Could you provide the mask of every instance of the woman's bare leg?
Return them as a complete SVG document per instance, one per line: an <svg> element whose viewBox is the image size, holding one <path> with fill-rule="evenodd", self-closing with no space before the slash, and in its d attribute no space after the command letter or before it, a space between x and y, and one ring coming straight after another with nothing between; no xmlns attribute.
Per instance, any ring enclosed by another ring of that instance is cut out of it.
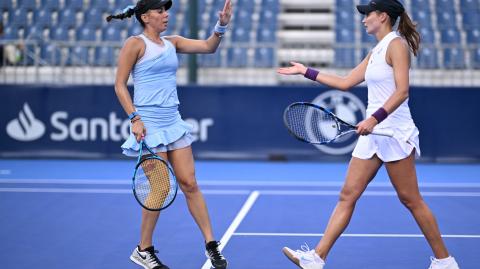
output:
<svg viewBox="0 0 480 269"><path fill-rule="evenodd" d="M409 157L401 160L387 163L385 165L391 181L395 189L400 200L412 214L428 242L436 258L440 259L448 257L449 254L443 241L435 217L421 196L419 191L415 167L415 154L414 150Z"/></svg>
<svg viewBox="0 0 480 269"><path fill-rule="evenodd" d="M206 203L197 183L195 176L194 160L193 157L191 147L188 147L168 152L169 161L172 165L180 187L185 195L188 207L191 214L202 233L206 242L214 240L211 224Z"/></svg>
<svg viewBox="0 0 480 269"><path fill-rule="evenodd" d="M378 170L382 166L382 161L375 155L371 159L365 160L353 157L350 162L347 172L346 180L342 188L338 202L331 216L324 234L315 249L316 253L323 259L325 260L330 250L335 242L345 229L350 221L356 202L366 188L369 183L375 176Z"/></svg>

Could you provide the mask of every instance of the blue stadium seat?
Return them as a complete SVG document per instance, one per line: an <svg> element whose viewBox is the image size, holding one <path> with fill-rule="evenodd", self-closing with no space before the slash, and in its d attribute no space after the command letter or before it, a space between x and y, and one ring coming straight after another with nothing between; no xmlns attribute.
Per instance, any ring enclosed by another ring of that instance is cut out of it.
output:
<svg viewBox="0 0 480 269"><path fill-rule="evenodd" d="M110 4L108 0L91 0L90 3L90 8L98 9L99 10L103 12L113 11L114 9L114 8L110 6Z"/></svg>
<svg viewBox="0 0 480 269"><path fill-rule="evenodd" d="M249 29L247 29L241 26L236 26L232 31L232 41L237 42L249 42L250 40L250 34Z"/></svg>
<svg viewBox="0 0 480 269"><path fill-rule="evenodd" d="M68 8L64 8L59 14L59 23L65 26L72 28L76 27L78 24L76 20L76 12L72 9Z"/></svg>
<svg viewBox="0 0 480 269"><path fill-rule="evenodd" d="M102 26L102 25L106 23L105 18L103 18L103 14L101 10L94 8L92 8L85 12L85 17L84 21L91 25L95 25L98 28Z"/></svg>
<svg viewBox="0 0 480 269"><path fill-rule="evenodd" d="M4 31L2 39L9 40L15 40L21 38L20 34L19 33L19 26L15 25L9 25L4 28Z"/></svg>
<svg viewBox="0 0 480 269"><path fill-rule="evenodd" d="M71 48L67 62L67 65L80 66L85 66L91 64L89 60L89 50L87 47L83 46L76 46L72 48Z"/></svg>
<svg viewBox="0 0 480 269"><path fill-rule="evenodd" d="M423 10L418 9L414 9L413 11L412 9L412 17L415 22L417 22L420 27L424 27L431 28L432 26L431 20L431 16L430 12Z"/></svg>
<svg viewBox="0 0 480 269"><path fill-rule="evenodd" d="M441 42L445 44L456 44L460 43L461 39L459 30L455 28L450 28L441 31Z"/></svg>
<svg viewBox="0 0 480 269"><path fill-rule="evenodd" d="M213 54L202 54L198 55L198 65L202 67L220 67L221 65L221 55L220 50L218 50Z"/></svg>
<svg viewBox="0 0 480 269"><path fill-rule="evenodd" d="M476 28L478 29L471 29L466 31L467 37L466 39L468 44L480 44L480 29Z"/></svg>
<svg viewBox="0 0 480 269"><path fill-rule="evenodd" d="M35 10L37 8L35 0L21 0L17 1L17 7L23 8L27 10Z"/></svg>
<svg viewBox="0 0 480 269"><path fill-rule="evenodd" d="M43 40L43 33L44 27L39 25L36 25L26 28L25 39L30 40L44 41Z"/></svg>
<svg viewBox="0 0 480 269"><path fill-rule="evenodd" d="M462 14L462 20L463 28L466 29L479 29L480 27L480 23L479 10L474 10L470 11L464 12Z"/></svg>
<svg viewBox="0 0 480 269"><path fill-rule="evenodd" d="M69 39L69 32L68 34L69 28L66 26L62 25L58 25L57 27L51 29L50 33L51 37L52 40L63 41L68 41Z"/></svg>
<svg viewBox="0 0 480 269"><path fill-rule="evenodd" d="M96 36L95 29L88 26L88 24L87 24L82 27L81 27L77 33L77 40L86 41L96 41Z"/></svg>
<svg viewBox="0 0 480 269"><path fill-rule="evenodd" d="M262 11L267 11L265 10L273 11L277 13L280 9L279 0L263 0L262 3Z"/></svg>
<svg viewBox="0 0 480 269"><path fill-rule="evenodd" d="M444 57L444 67L447 69L461 69L465 68L465 60L464 53L463 49L453 48L446 48L443 53Z"/></svg>
<svg viewBox="0 0 480 269"><path fill-rule="evenodd" d="M235 12L235 21L237 22L241 22L241 26L243 26L247 28L251 28L252 24L252 18L251 13L245 10L239 10ZM216 16L212 16L214 21L212 22L216 22L218 19L218 17ZM212 21L210 20L209 25Z"/></svg>
<svg viewBox="0 0 480 269"><path fill-rule="evenodd" d="M247 50L246 48L236 47L232 47L234 48L229 48L227 52L227 65L230 67L246 67L248 62L248 55Z"/></svg>
<svg viewBox="0 0 480 269"><path fill-rule="evenodd" d="M121 41L122 39L121 31L120 28L109 26L107 26L103 28L102 33L102 40L105 41Z"/></svg>
<svg viewBox="0 0 480 269"><path fill-rule="evenodd" d="M253 0L243 0L237 2L238 8L239 9L248 10L246 11L252 12L255 6L255 1ZM216 1L214 5L215 6L220 10L223 9L224 3L224 1Z"/></svg>
<svg viewBox="0 0 480 269"><path fill-rule="evenodd" d="M480 69L480 48L476 48L471 51L471 64L472 68L476 69Z"/></svg>
<svg viewBox="0 0 480 269"><path fill-rule="evenodd" d="M341 28L337 27L335 32L336 34L336 42L339 43L348 43L350 44L354 42L355 40L355 34L353 29L345 28Z"/></svg>
<svg viewBox="0 0 480 269"><path fill-rule="evenodd" d="M420 34L422 42L423 43L430 44L434 44L435 42L435 37L433 28L424 27L420 27L418 30Z"/></svg>
<svg viewBox="0 0 480 269"><path fill-rule="evenodd" d="M101 46L96 48L95 53L95 60L94 64L97 66L115 66L117 60L114 54L114 52L113 48L105 46Z"/></svg>
<svg viewBox="0 0 480 269"><path fill-rule="evenodd" d="M478 0L460 0L460 8L462 12L468 12L466 11L477 12L478 15L478 11L480 8L480 2L479 4Z"/></svg>
<svg viewBox="0 0 480 269"><path fill-rule="evenodd" d="M417 9L426 10L430 10L429 0L412 0L411 5L412 7L416 7Z"/></svg>
<svg viewBox="0 0 480 269"><path fill-rule="evenodd" d="M456 20L454 11L450 10L437 12L437 25L439 29L451 28L451 27L456 25Z"/></svg>
<svg viewBox="0 0 480 269"><path fill-rule="evenodd" d="M50 9L45 8L34 13L35 16L34 17L35 25L45 27L50 27L52 24L52 14Z"/></svg>
<svg viewBox="0 0 480 269"><path fill-rule="evenodd" d="M139 23L133 23L128 29L128 36L133 36L141 34L143 31L144 30Z"/></svg>
<svg viewBox="0 0 480 269"><path fill-rule="evenodd" d="M449 10L453 8L455 4L454 5L454 0L436 0L435 2L437 11L438 10Z"/></svg>
<svg viewBox="0 0 480 269"><path fill-rule="evenodd" d="M46 9L48 9L54 11L59 11L60 9L60 4L59 0L43 0L42 3L42 7Z"/></svg>
<svg viewBox="0 0 480 269"><path fill-rule="evenodd" d="M426 69L434 69L438 68L438 65L437 52L434 48L430 48L424 47L419 51L417 65L419 68Z"/></svg>
<svg viewBox="0 0 480 269"><path fill-rule="evenodd" d="M353 0L337 0L336 3L337 7L344 9L345 8L350 9L355 6Z"/></svg>
<svg viewBox="0 0 480 269"><path fill-rule="evenodd" d="M269 10L263 10L260 15L259 24L260 22L260 27L275 27L276 29L277 21L277 14L275 11Z"/></svg>
<svg viewBox="0 0 480 269"><path fill-rule="evenodd" d="M10 10L9 15L10 22L12 25L16 25L25 27L27 24L27 10L23 8L19 8L14 10Z"/></svg>
<svg viewBox="0 0 480 269"><path fill-rule="evenodd" d="M115 0L115 4L114 6L118 9L122 10L128 6L129 5L134 5L136 1L130 0ZM175 6L176 3L175 2L173 6Z"/></svg>
<svg viewBox="0 0 480 269"><path fill-rule="evenodd" d="M9 9L13 7L13 1L11 0L4 0L0 1L0 10L5 10Z"/></svg>
<svg viewBox="0 0 480 269"><path fill-rule="evenodd" d="M260 42L275 42L276 40L276 30L274 29L263 28L259 28L257 31L257 41Z"/></svg>
<svg viewBox="0 0 480 269"><path fill-rule="evenodd" d="M339 68L350 68L356 66L355 57L355 52L353 48L336 48L335 51L335 61L334 66L338 67Z"/></svg>
<svg viewBox="0 0 480 269"><path fill-rule="evenodd" d="M87 9L89 8L86 6L84 6L84 1L80 0L65 0L65 7L72 9L76 11L88 10Z"/></svg>
<svg viewBox="0 0 480 269"><path fill-rule="evenodd" d="M271 48L262 47L262 48L255 48L254 66L257 67L262 68L266 68L275 66L274 50L275 49Z"/></svg>
<svg viewBox="0 0 480 269"><path fill-rule="evenodd" d="M41 59L48 65L59 65L62 61L61 57L62 57L60 49L58 48L54 45L50 43L47 43L42 46L41 45L40 55Z"/></svg>
<svg viewBox="0 0 480 269"><path fill-rule="evenodd" d="M354 20L354 16L352 12L341 9L342 10L338 10L335 12L336 16L336 27L345 28L349 28L353 30L355 25Z"/></svg>

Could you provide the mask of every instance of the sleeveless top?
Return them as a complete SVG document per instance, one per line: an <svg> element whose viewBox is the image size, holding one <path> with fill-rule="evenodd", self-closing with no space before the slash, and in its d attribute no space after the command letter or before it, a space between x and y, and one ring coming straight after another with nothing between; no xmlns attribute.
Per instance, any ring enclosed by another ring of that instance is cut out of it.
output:
<svg viewBox="0 0 480 269"><path fill-rule="evenodd" d="M156 105L167 106L174 106L179 104L176 86L176 74L178 67L178 59L176 54L176 50L173 44L165 38L161 38L164 44L163 46L153 42L142 34L137 36L142 38L145 43L145 53L136 63L132 70L132 75L134 86L134 103L135 107Z"/></svg>
<svg viewBox="0 0 480 269"><path fill-rule="evenodd" d="M367 118L383 105L396 89L395 79L393 69L386 61L386 53L389 45L392 40L398 37L402 38L397 32L393 31L388 34L371 50L371 54L365 74L365 79L368 89L368 102L366 114ZM376 128L389 128L393 127L398 128L406 128L415 126L412 118L408 104L408 98L404 102L383 121L379 124L378 124Z"/></svg>

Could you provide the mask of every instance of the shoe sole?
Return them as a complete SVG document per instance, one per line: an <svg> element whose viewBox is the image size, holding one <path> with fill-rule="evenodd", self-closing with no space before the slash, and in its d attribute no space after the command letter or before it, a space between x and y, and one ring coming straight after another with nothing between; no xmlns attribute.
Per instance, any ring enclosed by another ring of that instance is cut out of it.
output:
<svg viewBox="0 0 480 269"><path fill-rule="evenodd" d="M300 268L304 269L302 268L304 267L301 267L299 263L299 259L294 256L288 251L286 247L285 246L282 250L283 254L292 262Z"/></svg>

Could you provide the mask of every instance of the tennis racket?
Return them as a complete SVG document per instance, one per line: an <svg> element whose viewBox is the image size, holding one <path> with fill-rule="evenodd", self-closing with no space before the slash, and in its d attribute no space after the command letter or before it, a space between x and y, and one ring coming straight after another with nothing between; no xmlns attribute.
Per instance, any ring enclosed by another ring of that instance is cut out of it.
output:
<svg viewBox="0 0 480 269"><path fill-rule="evenodd" d="M313 144L328 144L343 136L356 131L356 126L346 122L339 118L329 110L315 104L304 102L297 102L291 104L285 109L283 117L284 123L288 130L293 136L301 141ZM375 130L370 134L392 137L393 135L393 130Z"/></svg>
<svg viewBox="0 0 480 269"><path fill-rule="evenodd" d="M173 170L166 161L154 153L142 139L140 143L140 150L133 177L132 187L135 198L142 207L151 211L159 211L164 209L171 205L175 199L177 194L178 186ZM144 146L150 154L144 156L142 155Z"/></svg>

